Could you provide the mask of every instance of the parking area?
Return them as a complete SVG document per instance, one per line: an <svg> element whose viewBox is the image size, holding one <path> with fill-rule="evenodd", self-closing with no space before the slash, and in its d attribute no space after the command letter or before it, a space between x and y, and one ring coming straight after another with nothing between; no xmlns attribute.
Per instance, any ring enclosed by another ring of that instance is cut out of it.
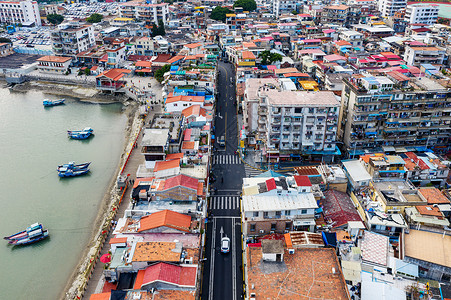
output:
<svg viewBox="0 0 451 300"><path fill-rule="evenodd" d="M118 5L116 2L110 3L101 2L103 3L90 3L92 4L80 3L67 4L63 7L66 9L64 16L67 17L86 18L95 13L101 14L105 16L118 14Z"/></svg>
<svg viewBox="0 0 451 300"><path fill-rule="evenodd" d="M19 30L12 34L2 33L0 36L6 38L10 39L16 47L29 47L33 48L37 46L44 46L42 47L48 46L50 50L51 48L50 32L49 29L44 27L38 28L22 28L17 28Z"/></svg>

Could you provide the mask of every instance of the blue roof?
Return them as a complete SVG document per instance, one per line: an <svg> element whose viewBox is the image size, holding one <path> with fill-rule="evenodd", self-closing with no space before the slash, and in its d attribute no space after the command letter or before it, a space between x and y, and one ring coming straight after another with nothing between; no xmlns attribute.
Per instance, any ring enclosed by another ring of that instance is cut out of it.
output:
<svg viewBox="0 0 451 300"><path fill-rule="evenodd" d="M418 266L416 265L411 264L395 258L395 260L396 272L400 272L414 277L418 277L419 276L418 271Z"/></svg>
<svg viewBox="0 0 451 300"><path fill-rule="evenodd" d="M267 171L263 173L256 176L254 177L284 177L284 175L278 173L271 170L270 170L268 171Z"/></svg>

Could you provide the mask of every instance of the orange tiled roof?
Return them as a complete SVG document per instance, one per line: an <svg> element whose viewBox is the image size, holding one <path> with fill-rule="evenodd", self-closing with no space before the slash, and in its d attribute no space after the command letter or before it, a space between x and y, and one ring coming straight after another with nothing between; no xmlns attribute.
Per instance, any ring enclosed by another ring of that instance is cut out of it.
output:
<svg viewBox="0 0 451 300"><path fill-rule="evenodd" d="M138 67L146 67L150 68L152 65L153 64L149 61L139 61L135 63L135 66Z"/></svg>
<svg viewBox="0 0 451 300"><path fill-rule="evenodd" d="M256 58L254 54L250 51L243 51L242 54L242 59L254 59Z"/></svg>
<svg viewBox="0 0 451 300"><path fill-rule="evenodd" d="M168 227L182 231L189 232L191 221L191 217L174 211L166 210L156 212L149 215L141 218L140 223L140 227L138 231L139 232L164 226Z"/></svg>
<svg viewBox="0 0 451 300"><path fill-rule="evenodd" d="M158 293L154 294L152 299L155 300L165 300L169 299L174 300L194 300L195 298L195 291L175 290L158 290Z"/></svg>
<svg viewBox="0 0 451 300"><path fill-rule="evenodd" d="M180 166L180 159L172 159L174 160L162 161L158 161L155 163L154 172L175 168Z"/></svg>
<svg viewBox="0 0 451 300"><path fill-rule="evenodd" d="M115 81L119 80L120 79L126 74L130 73L132 71L125 69L111 69L106 71L96 77L99 77L104 76Z"/></svg>
<svg viewBox="0 0 451 300"><path fill-rule="evenodd" d="M434 187L426 188L419 188L419 192L425 197L429 205L430 204L448 204L451 202L450 201L446 196L441 193L441 191Z"/></svg>
<svg viewBox="0 0 451 300"><path fill-rule="evenodd" d="M148 261L153 262L157 261L174 262L179 262L181 254L181 252L177 252L173 251L176 247L176 242L138 242L134 251L132 261L135 262L146 262Z"/></svg>
<svg viewBox="0 0 451 300"><path fill-rule="evenodd" d="M188 150L192 150L194 149L195 143L194 141L184 141L182 144L182 149Z"/></svg>
<svg viewBox="0 0 451 300"><path fill-rule="evenodd" d="M180 101L193 102L199 102L203 103L205 99L205 97L203 96L186 96L181 95L177 96L167 97L166 102L167 103L171 103Z"/></svg>
<svg viewBox="0 0 451 300"><path fill-rule="evenodd" d="M204 109L199 105L193 105L189 107L184 109L182 112L182 114L184 117L188 117L194 115L194 116L198 116L203 115L201 116L206 116L206 110Z"/></svg>
<svg viewBox="0 0 451 300"><path fill-rule="evenodd" d="M169 154L166 156L166 160L180 159L183 158L184 154L182 153L171 153L173 154Z"/></svg>
<svg viewBox="0 0 451 300"><path fill-rule="evenodd" d="M112 238L109 240L109 244L125 243L127 242L127 238L125 237L121 238Z"/></svg>
<svg viewBox="0 0 451 300"><path fill-rule="evenodd" d="M106 293L92 294L90 298L90 300L109 300L111 295L111 292L108 292Z"/></svg>
<svg viewBox="0 0 451 300"><path fill-rule="evenodd" d="M39 58L38 57L37 61L52 62L63 63L73 59L71 57L53 56L44 56Z"/></svg>
<svg viewBox="0 0 451 300"><path fill-rule="evenodd" d="M139 270L136 277L133 289L136 290L142 289L141 288L143 282L143 279L145 274L145 270Z"/></svg>
<svg viewBox="0 0 451 300"><path fill-rule="evenodd" d="M434 216L439 217L443 217L443 215L439 208L429 205L425 206L416 206L416 208L421 215Z"/></svg>
<svg viewBox="0 0 451 300"><path fill-rule="evenodd" d="M183 45L186 47L190 49L198 48L199 47L203 45L200 43L191 43L193 44L189 44Z"/></svg>

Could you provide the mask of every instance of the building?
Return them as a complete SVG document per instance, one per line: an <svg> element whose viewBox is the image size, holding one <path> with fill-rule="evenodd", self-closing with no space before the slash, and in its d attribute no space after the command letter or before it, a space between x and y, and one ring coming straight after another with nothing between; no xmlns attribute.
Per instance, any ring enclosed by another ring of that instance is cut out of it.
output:
<svg viewBox="0 0 451 300"><path fill-rule="evenodd" d="M0 57L4 57L10 55L14 53L12 49L12 44L10 43L0 43Z"/></svg>
<svg viewBox="0 0 451 300"><path fill-rule="evenodd" d="M297 11L297 5L298 1L290 0L272 0L272 11L276 18L279 18L280 15L284 13L290 13L293 11Z"/></svg>
<svg viewBox="0 0 451 300"><path fill-rule="evenodd" d="M15 2L3 1L0 2L0 22L4 24L20 24L30 26L41 26L41 21L39 9L37 1L30 1L19 1Z"/></svg>
<svg viewBox="0 0 451 300"><path fill-rule="evenodd" d="M367 151L373 152L381 152L383 146L403 147L408 146L414 147L421 146L431 147L437 152L447 152L450 148L451 125L448 119L451 115L451 111L448 111L451 106L451 94L438 82L428 78L410 78L406 82L407 86L395 86L395 82L386 76L372 76L354 75L348 79L344 79L344 86L342 92L342 105L338 135L343 141L347 151L350 156L363 154Z"/></svg>
<svg viewBox="0 0 451 300"><path fill-rule="evenodd" d="M132 18L138 21L144 21L146 25L156 24L158 25L160 20L165 24L169 21L169 3L149 3L146 1L136 0L134 1L124 2L119 5L119 14L121 18Z"/></svg>
<svg viewBox="0 0 451 300"><path fill-rule="evenodd" d="M84 24L74 23L67 23L63 24L60 24L56 30L52 31L51 35L52 47L55 54L59 56L75 56L79 53L87 50L95 45L94 30L93 26Z"/></svg>
<svg viewBox="0 0 451 300"><path fill-rule="evenodd" d="M383 17L388 17L392 16L398 11L407 7L407 0L378 0L379 11L380 11Z"/></svg>
<svg viewBox="0 0 451 300"><path fill-rule="evenodd" d="M324 249L317 249L313 248L305 249L288 249L283 247L283 242L279 240L262 240L261 244L249 244L245 249L247 262L245 264L246 272L245 283L246 299L300 299L304 298L317 299L327 299L346 300L351 299L343 275L338 259L335 253L335 249L330 248Z"/></svg>
<svg viewBox="0 0 451 300"><path fill-rule="evenodd" d="M280 158L293 156L306 155L320 156L320 160L332 160L336 153L336 131L340 104L332 92L324 91L315 92L282 90L281 79L248 79L246 83L243 112L245 128L248 136L248 144L252 145L252 137L256 138L256 147L266 152L267 159L272 162L277 162Z"/></svg>
<svg viewBox="0 0 451 300"><path fill-rule="evenodd" d="M67 72L72 61L72 57L54 56L44 56L38 59L37 60L38 64L37 68L39 72L43 73L47 73L64 74Z"/></svg>
<svg viewBox="0 0 451 300"><path fill-rule="evenodd" d="M349 9L350 7L346 5L330 5L332 6L327 6L323 8L323 10L321 14L321 22L324 24L329 24L333 23L338 24L336 23L341 24L344 26L348 26L349 20L348 13L349 15Z"/></svg>
<svg viewBox="0 0 451 300"><path fill-rule="evenodd" d="M440 47L428 46L406 46L404 55L404 59L408 65L411 65L419 67L422 64L430 64L439 66L443 65L444 60L446 51Z"/></svg>
<svg viewBox="0 0 451 300"><path fill-rule="evenodd" d="M404 20L409 24L421 24L432 25L436 23L438 16L439 11L439 7L437 4L427 3L423 4L419 3L417 4L411 4L407 5Z"/></svg>

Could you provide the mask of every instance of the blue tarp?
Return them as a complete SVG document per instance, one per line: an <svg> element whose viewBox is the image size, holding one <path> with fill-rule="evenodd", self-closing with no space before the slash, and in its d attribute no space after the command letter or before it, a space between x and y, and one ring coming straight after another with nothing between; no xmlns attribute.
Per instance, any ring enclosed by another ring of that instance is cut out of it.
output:
<svg viewBox="0 0 451 300"><path fill-rule="evenodd" d="M322 236L323 240L326 245L327 246L331 246L336 247L337 245L337 240L336 233L334 232L322 232Z"/></svg>

